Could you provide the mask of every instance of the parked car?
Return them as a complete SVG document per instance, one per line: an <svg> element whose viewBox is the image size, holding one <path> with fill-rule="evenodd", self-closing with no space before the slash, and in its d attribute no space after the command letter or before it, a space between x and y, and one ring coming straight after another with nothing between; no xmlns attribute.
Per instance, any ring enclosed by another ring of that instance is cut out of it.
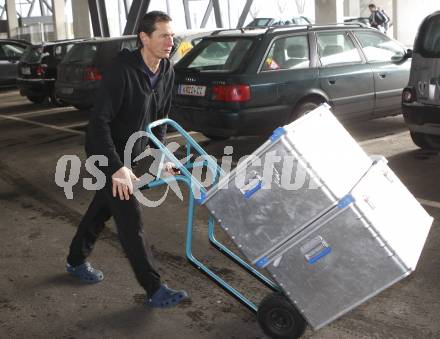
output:
<svg viewBox="0 0 440 339"><path fill-rule="evenodd" d="M344 19L344 23L348 23L350 24L355 23L359 23L363 24L367 27L369 27L371 26L369 21L369 17L345 17Z"/></svg>
<svg viewBox="0 0 440 339"><path fill-rule="evenodd" d="M414 43L414 54L408 86L403 90L402 97L402 109L406 123L409 128L412 139L416 145L423 149L440 149L440 11L437 11L424 19L420 27Z"/></svg>
<svg viewBox="0 0 440 339"><path fill-rule="evenodd" d="M26 48L30 43L22 40L4 39L0 39L0 87L13 86L16 84L17 73L17 69L19 61L22 55Z"/></svg>
<svg viewBox="0 0 440 339"><path fill-rule="evenodd" d="M171 117L190 129L201 132L211 138L224 138L232 136L264 134L299 117L324 102L328 102L341 120L368 119L401 113L401 91L408 81L411 58L411 51L407 51L404 46L376 30L357 25L302 26L290 26L255 30L225 31L205 38L174 66L176 74L173 107Z"/></svg>
<svg viewBox="0 0 440 339"><path fill-rule="evenodd" d="M202 40L202 38L211 34L212 30L207 31L207 30L202 31L196 30L194 31L187 31L180 33L176 33L174 37L174 45L172 51L170 55L170 59L173 64L177 63L180 59Z"/></svg>
<svg viewBox="0 0 440 339"><path fill-rule="evenodd" d="M291 21L292 24L302 25L306 25L313 24L312 20L309 18L305 16L294 16L296 17L292 17L290 21Z"/></svg>
<svg viewBox="0 0 440 339"><path fill-rule="evenodd" d="M75 44L58 65L58 73L55 85L55 93L58 98L79 109L87 109L92 107L95 94L100 82L104 70L117 55L119 51L125 48L131 49L136 48L137 36L133 35L114 38L95 38Z"/></svg>
<svg viewBox="0 0 440 339"><path fill-rule="evenodd" d="M274 18L254 18L247 26L246 24L246 28L260 28L273 26L278 20Z"/></svg>
<svg viewBox="0 0 440 339"><path fill-rule="evenodd" d="M18 68L18 73L17 84L21 95L26 97L31 101L35 103L43 102L48 96L54 105L60 106L64 104L57 96L55 92L55 83L57 76L57 66L62 59L74 44L85 39L73 39L69 40L63 40L28 46L21 58Z"/></svg>

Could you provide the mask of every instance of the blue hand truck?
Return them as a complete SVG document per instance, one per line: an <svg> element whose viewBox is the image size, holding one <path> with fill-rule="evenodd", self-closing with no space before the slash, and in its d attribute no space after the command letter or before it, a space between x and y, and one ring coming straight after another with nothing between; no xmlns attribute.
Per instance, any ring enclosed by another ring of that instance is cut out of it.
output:
<svg viewBox="0 0 440 339"><path fill-rule="evenodd" d="M191 174L190 170L197 167L206 167L210 172L215 184L225 174L223 170L179 124L170 119L160 119L148 125L147 130L150 139L161 152L161 164L166 159L174 164L180 172L178 175L166 178L155 179L139 189L152 188L168 184L172 181L184 182L188 187L189 192L188 201L185 254L188 261L249 309L252 312L257 314L257 319L264 332L272 338L299 338L304 332L307 325L306 321L276 283L271 280L216 239L215 232L215 220L211 215L208 220L208 237L210 242L215 248L273 291L268 295L257 305L207 267L204 263L195 257L192 252L193 228L193 221L196 205L201 205L207 192L206 188ZM182 136L186 143L186 159L190 159L193 149L204 161L192 162L188 160L184 164L176 158L174 154L153 134L152 129L164 125L171 126Z"/></svg>

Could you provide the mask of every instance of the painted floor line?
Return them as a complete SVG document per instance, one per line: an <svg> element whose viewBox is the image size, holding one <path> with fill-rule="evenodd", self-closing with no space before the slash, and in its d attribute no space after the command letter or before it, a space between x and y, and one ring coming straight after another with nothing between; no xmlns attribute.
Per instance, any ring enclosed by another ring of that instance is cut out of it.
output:
<svg viewBox="0 0 440 339"><path fill-rule="evenodd" d="M0 114L0 118L17 121L34 125L42 127L44 127L52 129L66 132L76 134L82 135L86 133L85 132L57 126L33 121L16 117L12 116L7 116Z"/></svg>
<svg viewBox="0 0 440 339"><path fill-rule="evenodd" d="M71 128L73 127L87 126L88 122L75 124L64 126L56 126L54 125L37 122L25 119L23 119L17 116L11 116L0 114L0 118L17 121L34 125L38 126L66 132L81 135L85 134L85 131L75 130ZM181 137L180 133L175 132L177 133L172 133L168 135L166 139L168 140L175 139ZM187 132L191 135L197 134L199 132L190 131L192 132Z"/></svg>
<svg viewBox="0 0 440 339"><path fill-rule="evenodd" d="M409 131L405 131L398 133L389 135L382 137L371 139L359 142L359 145L364 146L380 142L386 142L388 141L402 136L409 135Z"/></svg>
<svg viewBox="0 0 440 339"><path fill-rule="evenodd" d="M418 198L417 199L420 204L431 207L438 208L440 209L440 202L434 201Z"/></svg>
<svg viewBox="0 0 440 339"><path fill-rule="evenodd" d="M88 126L88 122L80 122L82 123L78 123L66 125L62 125L61 127L71 129L80 127L84 127Z"/></svg>
<svg viewBox="0 0 440 339"><path fill-rule="evenodd" d="M69 107L63 108L57 107L55 108L42 110L27 112L19 113L8 116L23 118L24 117L35 117L39 116L50 115L58 113L63 113L69 111L74 111L76 110Z"/></svg>

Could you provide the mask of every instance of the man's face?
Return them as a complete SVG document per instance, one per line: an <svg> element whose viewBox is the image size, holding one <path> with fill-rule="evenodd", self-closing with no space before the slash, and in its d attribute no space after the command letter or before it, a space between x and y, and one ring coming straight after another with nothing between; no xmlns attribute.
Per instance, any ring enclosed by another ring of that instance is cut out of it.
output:
<svg viewBox="0 0 440 339"><path fill-rule="evenodd" d="M376 7L369 7L370 12L372 13L376 11Z"/></svg>
<svg viewBox="0 0 440 339"><path fill-rule="evenodd" d="M170 57L171 50L174 44L173 41L174 34L170 22L158 22L155 24L156 30L149 35L143 32L140 33L140 37L143 43L144 48L150 52L153 56L159 59L166 58Z"/></svg>

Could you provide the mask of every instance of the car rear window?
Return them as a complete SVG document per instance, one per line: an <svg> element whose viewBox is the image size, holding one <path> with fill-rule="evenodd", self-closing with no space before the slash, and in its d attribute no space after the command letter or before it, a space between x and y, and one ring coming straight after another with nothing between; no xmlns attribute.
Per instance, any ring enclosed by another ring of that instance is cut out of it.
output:
<svg viewBox="0 0 440 339"><path fill-rule="evenodd" d="M440 15L437 15L424 22L423 26L421 28L418 36L419 36L418 50L421 55L428 58L440 58Z"/></svg>
<svg viewBox="0 0 440 339"><path fill-rule="evenodd" d="M183 58L176 68L185 68L196 69L200 71L208 71L233 72L239 68L243 61L252 44L252 39L246 38L229 38L224 40L214 39L206 39L200 42L197 49L186 58Z"/></svg>
<svg viewBox="0 0 440 339"><path fill-rule="evenodd" d="M17 59L21 58L22 55L25 49L26 48L20 45L7 43L5 44L0 45L0 57L3 58L10 58Z"/></svg>
<svg viewBox="0 0 440 339"><path fill-rule="evenodd" d="M58 45L53 48L53 55L57 60L61 60L70 50L74 45L74 43L70 44L66 44Z"/></svg>
<svg viewBox="0 0 440 339"><path fill-rule="evenodd" d="M98 49L98 44L90 43L86 43L88 44L77 44L73 46L69 52L68 52L63 60L63 62L82 63L88 63L92 62Z"/></svg>

